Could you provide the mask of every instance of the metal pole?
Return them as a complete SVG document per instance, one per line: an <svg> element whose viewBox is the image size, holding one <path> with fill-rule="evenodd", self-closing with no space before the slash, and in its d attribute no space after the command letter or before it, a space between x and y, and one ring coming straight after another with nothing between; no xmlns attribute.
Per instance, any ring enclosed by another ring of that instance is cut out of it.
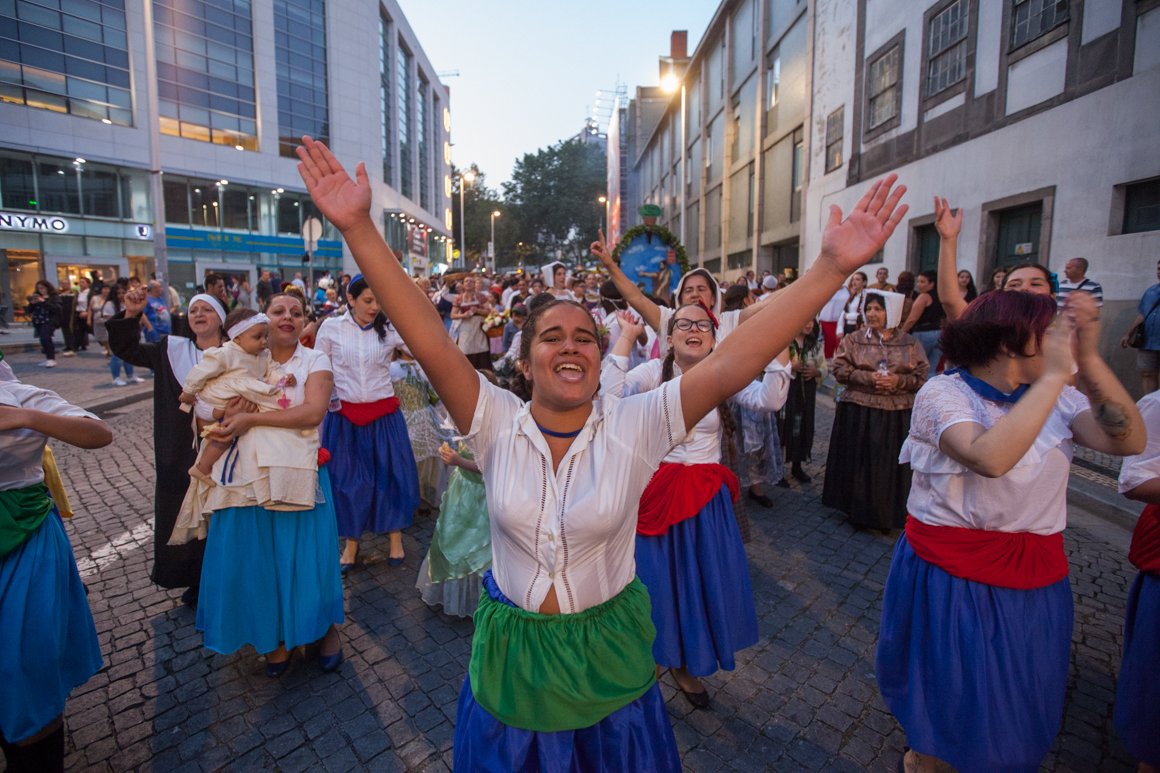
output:
<svg viewBox="0 0 1160 773"><path fill-rule="evenodd" d="M459 176L460 180L460 248L461 255L460 256L461 265L456 267L466 266L465 226L464 192L465 180L462 171Z"/></svg>
<svg viewBox="0 0 1160 773"><path fill-rule="evenodd" d="M152 228L153 234L155 274L163 289L163 297L169 302L169 282L162 175L159 142L159 111L154 32L153 2L144 2L144 19L146 79L146 116L149 147L150 195L153 218Z"/></svg>

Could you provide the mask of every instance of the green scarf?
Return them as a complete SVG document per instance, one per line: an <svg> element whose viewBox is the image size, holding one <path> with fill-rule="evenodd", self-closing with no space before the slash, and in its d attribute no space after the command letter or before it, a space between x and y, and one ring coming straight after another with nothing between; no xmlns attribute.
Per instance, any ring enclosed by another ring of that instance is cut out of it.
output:
<svg viewBox="0 0 1160 773"><path fill-rule="evenodd" d="M0 491L0 557L5 556L23 544L40 525L53 507L53 501L45 484L39 483L24 488Z"/></svg>

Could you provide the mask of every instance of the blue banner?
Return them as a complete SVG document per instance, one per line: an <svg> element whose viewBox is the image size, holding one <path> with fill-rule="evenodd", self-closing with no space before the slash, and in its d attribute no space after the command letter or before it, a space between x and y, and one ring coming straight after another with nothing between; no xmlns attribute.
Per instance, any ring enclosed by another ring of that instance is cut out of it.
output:
<svg viewBox="0 0 1160 773"><path fill-rule="evenodd" d="M175 249L224 252L263 253L302 256L305 252L305 245L300 237L291 237L166 227L166 238L168 246ZM342 258L341 242L334 240L319 240L315 253L315 257L330 258Z"/></svg>

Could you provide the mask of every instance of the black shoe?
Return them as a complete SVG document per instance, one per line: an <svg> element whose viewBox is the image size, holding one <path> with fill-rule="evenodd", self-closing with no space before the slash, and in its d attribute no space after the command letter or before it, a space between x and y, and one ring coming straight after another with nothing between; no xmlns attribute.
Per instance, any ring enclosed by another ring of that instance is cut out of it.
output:
<svg viewBox="0 0 1160 773"><path fill-rule="evenodd" d="M787 480L783 477L782 479L778 481L775 485L780 488L787 489L791 487Z"/></svg>
<svg viewBox="0 0 1160 773"><path fill-rule="evenodd" d="M751 489L747 493L748 498L759 504L765 508L773 508L773 502L766 494L755 494Z"/></svg>
<svg viewBox="0 0 1160 773"><path fill-rule="evenodd" d="M678 682L678 688L694 709L707 709L712 705L707 691L703 690L696 692L687 691L680 687Z"/></svg>
<svg viewBox="0 0 1160 773"><path fill-rule="evenodd" d="M196 608L199 600L199 586L193 586L186 589L181 595L181 600L183 604L192 608Z"/></svg>
<svg viewBox="0 0 1160 773"><path fill-rule="evenodd" d="M803 469L799 466L795 466L791 471L791 475L798 481L806 484L812 480L811 476L805 473Z"/></svg>

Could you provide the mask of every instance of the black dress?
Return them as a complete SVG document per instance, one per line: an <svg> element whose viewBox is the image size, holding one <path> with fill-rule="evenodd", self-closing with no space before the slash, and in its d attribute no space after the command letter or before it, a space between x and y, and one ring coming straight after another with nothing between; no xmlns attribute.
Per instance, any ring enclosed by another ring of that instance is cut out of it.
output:
<svg viewBox="0 0 1160 773"><path fill-rule="evenodd" d="M183 545L171 546L167 544L189 484L188 470L196 460L190 414L181 411L179 399L182 388L170 365L169 346L191 347L196 352L196 345L189 339L179 336L165 336L157 343L141 343L139 318L125 318L122 312L106 322L110 348L116 356L133 365L152 369L154 373L154 442L156 471L154 539L154 560L151 576L153 582L165 588L195 587L199 585L205 544L204 540L195 540Z"/></svg>

